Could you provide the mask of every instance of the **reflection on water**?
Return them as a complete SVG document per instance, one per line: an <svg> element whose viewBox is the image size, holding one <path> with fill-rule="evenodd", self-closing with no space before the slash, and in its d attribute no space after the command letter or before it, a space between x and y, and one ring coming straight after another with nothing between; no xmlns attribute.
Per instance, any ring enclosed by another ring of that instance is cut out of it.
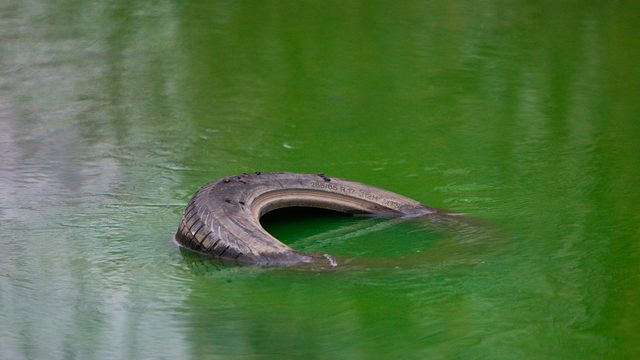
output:
<svg viewBox="0 0 640 360"><path fill-rule="evenodd" d="M373 4L362 2L305 4L236 2L7 1L0 8L0 358L253 358L635 358L639 356L639 222L640 142L638 9L620 3L564 4L505 3L500 1ZM319 172L380 186L436 207L453 210L486 222L437 223L378 219L334 219L284 226L284 238L301 251L333 253L349 260L332 271L231 266L182 252L171 240L186 202L201 185L225 175L257 170Z"/></svg>

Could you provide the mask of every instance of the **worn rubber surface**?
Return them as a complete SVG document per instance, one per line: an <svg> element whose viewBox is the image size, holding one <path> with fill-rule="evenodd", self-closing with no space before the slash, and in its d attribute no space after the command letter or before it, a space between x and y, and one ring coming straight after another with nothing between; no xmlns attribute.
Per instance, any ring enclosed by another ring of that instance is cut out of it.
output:
<svg viewBox="0 0 640 360"><path fill-rule="evenodd" d="M320 208L339 211L351 214L392 217L416 217L436 213L440 211L398 194L368 185L343 179L328 177L323 174L307 174L282 172L274 173L256 173L225 177L211 182L199 189L189 202L185 210L175 238L178 243L186 248L218 258L240 262L264 265L289 265L303 262L308 263L320 258L335 264L331 256L323 254L308 254L296 251L278 240L265 231L260 223L261 216L272 210L291 206Z"/></svg>

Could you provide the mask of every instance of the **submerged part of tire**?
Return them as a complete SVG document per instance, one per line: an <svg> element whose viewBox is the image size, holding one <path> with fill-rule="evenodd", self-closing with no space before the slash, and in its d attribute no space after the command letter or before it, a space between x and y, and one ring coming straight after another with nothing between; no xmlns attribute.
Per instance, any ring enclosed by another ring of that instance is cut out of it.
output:
<svg viewBox="0 0 640 360"><path fill-rule="evenodd" d="M271 210L292 206L322 208L357 215L365 215L391 217L415 217L437 213L441 211L398 194L368 185L343 179L328 177L323 174L307 174L282 172L274 173L256 173L225 177L211 182L199 189L189 202L185 210L175 238L178 243L188 249L218 258L245 263L264 265L289 265L303 262L308 263L318 258L318 254L308 254L296 251L270 235L260 224L260 217ZM334 263L330 255L320 254L324 258Z"/></svg>

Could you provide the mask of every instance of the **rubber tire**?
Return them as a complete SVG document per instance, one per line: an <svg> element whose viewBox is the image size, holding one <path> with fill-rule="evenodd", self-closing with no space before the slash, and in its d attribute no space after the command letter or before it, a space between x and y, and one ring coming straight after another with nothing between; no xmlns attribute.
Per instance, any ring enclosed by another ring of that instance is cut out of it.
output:
<svg viewBox="0 0 640 360"><path fill-rule="evenodd" d="M257 172L226 177L210 182L198 190L189 202L183 214L175 239L181 245L188 249L218 258L245 263L264 265L289 265L303 262L308 263L318 258L318 254L310 254L299 252L282 243L264 230L260 223L261 216L270 211L291 206L320 208L339 211L352 214L391 217L416 217L436 213L440 211L398 194L368 185L339 178L330 178L323 175L281 172L275 173L263 173ZM320 254L334 265L331 255Z"/></svg>

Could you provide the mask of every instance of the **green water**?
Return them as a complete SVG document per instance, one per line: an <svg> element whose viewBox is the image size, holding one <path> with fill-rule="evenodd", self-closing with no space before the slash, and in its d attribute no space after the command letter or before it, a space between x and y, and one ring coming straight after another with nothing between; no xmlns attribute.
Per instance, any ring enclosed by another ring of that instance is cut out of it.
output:
<svg viewBox="0 0 640 360"><path fill-rule="evenodd" d="M640 359L640 80L640 8L633 2L570 2L476 1L392 2L92 1L0 0L0 359ZM468 214L465 225L324 216L271 222L269 230L298 250L327 252L354 260L332 271L230 266L180 250L171 240L186 204L198 187L223 176L256 170L321 173L382 187L433 206Z"/></svg>

